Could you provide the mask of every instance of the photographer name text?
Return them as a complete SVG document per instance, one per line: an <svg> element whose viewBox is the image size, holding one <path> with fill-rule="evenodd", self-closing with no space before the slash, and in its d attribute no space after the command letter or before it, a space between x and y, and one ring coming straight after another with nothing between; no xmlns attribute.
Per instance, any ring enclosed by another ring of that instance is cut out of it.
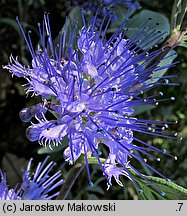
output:
<svg viewBox="0 0 187 216"><path fill-rule="evenodd" d="M116 211L116 207L115 203L99 204L87 204L83 203L83 202L78 204L73 202L64 204L51 204L47 202L48 203L42 204L26 204L24 203L25 202L21 203L19 205L14 203L10 204L8 203L4 203L3 208L3 213L12 212L14 213L18 211L23 212L60 212L64 211L75 212L114 212Z"/></svg>

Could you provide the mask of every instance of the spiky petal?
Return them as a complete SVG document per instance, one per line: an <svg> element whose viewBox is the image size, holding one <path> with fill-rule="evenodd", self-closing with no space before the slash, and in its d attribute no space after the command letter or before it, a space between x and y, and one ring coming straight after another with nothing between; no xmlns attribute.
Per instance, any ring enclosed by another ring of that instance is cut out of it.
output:
<svg viewBox="0 0 187 216"><path fill-rule="evenodd" d="M44 161L43 163L40 162L37 167L35 171L36 172L31 171L31 164L32 160L31 158L29 162L26 170L23 175L23 180L19 187L19 185L18 185L13 189L9 189L7 185L6 175L1 171L0 172L1 181L0 184L0 200L48 200L58 195L58 192L53 193L53 190L63 184L63 180L59 178L61 177L61 171L59 171L52 175L49 175L49 174L55 165L55 163L51 162L47 164L48 156Z"/></svg>

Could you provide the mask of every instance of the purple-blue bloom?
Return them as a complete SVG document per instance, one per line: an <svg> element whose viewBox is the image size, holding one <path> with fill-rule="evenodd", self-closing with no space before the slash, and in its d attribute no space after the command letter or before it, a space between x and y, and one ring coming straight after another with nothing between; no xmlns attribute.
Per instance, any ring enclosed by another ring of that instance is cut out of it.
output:
<svg viewBox="0 0 187 216"><path fill-rule="evenodd" d="M16 193L14 189L9 189L7 185L6 176L0 169L0 181L1 179L0 184L0 200L18 200L20 199Z"/></svg>
<svg viewBox="0 0 187 216"><path fill-rule="evenodd" d="M49 200L55 197L60 193L58 192L52 192L57 188L63 184L63 180L59 178L62 176L61 171L59 171L52 175L49 175L49 174L56 164L53 162L51 162L47 164L48 156L42 163L40 162L37 167L35 171L36 172L31 172L31 166L32 160L31 158L29 162L26 170L23 175L23 179L21 185L17 185L14 189L9 189L8 184L7 186L6 174L4 173L0 170L0 200Z"/></svg>
<svg viewBox="0 0 187 216"><path fill-rule="evenodd" d="M28 82L26 92L27 94L38 95L42 96L42 103L30 108L26 108L20 112L20 116L25 123L35 116L37 123L34 123L27 129L26 134L30 141L37 141L41 144L52 149L62 143L64 138L68 136L69 144L64 153L65 160L72 165L82 154L85 158L89 181L91 182L89 170L88 159L92 156L96 157L107 180L110 186L111 184L112 176L120 186L121 185L120 176L123 175L129 178L141 192L129 169L131 169L142 178L150 184L152 183L131 164L132 157L162 177L168 179L151 167L147 162L146 157L159 161L160 159L150 153L156 152L163 154L170 155L164 150L159 149L136 137L136 133L146 134L156 136L169 138L171 137L168 133L164 131L168 124L158 121L141 119L134 117L134 109L136 106L153 104L157 105L161 101L171 100L175 98L159 99L162 95L161 93L145 97L145 93L154 88L161 85L170 85L166 80L167 76L159 77L154 77L152 74L172 65L160 66L155 60L163 50L156 47L163 35L155 29L157 24L147 29L146 24L151 21L148 19L140 28L137 34L131 39L126 38L127 30L125 28L126 19L123 23L109 39L106 34L110 19L106 23L104 19L98 29L96 22L96 17L87 25L82 11L83 26L78 35L74 35L74 30L69 38L66 37L67 29L60 33L59 42L55 47L52 41L48 14L44 16L43 26L38 25L40 34L41 44L35 52L30 37L30 33L26 36L18 19L19 25L32 57L32 64L29 68L24 66L16 59L10 56L10 64L4 67L16 76L26 78ZM108 155L103 165L101 158L103 144L108 148ZM46 111L50 112L55 115L53 119L47 119L45 115ZM163 192L151 185L158 191L163 195ZM143 40L139 39L147 33ZM76 49L74 46L75 41L77 45Z"/></svg>

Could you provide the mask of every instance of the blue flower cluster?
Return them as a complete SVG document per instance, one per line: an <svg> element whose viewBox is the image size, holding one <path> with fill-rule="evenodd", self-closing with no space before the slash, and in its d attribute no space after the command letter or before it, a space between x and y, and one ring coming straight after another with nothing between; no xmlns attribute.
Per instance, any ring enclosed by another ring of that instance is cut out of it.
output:
<svg viewBox="0 0 187 216"><path fill-rule="evenodd" d="M66 38L67 30L65 27L59 38L59 43L55 46L52 41L48 14L44 16L43 25L38 25L40 34L41 44L35 52L30 37L30 33L26 36L22 27L18 19L19 25L32 57L32 63L31 67L25 67L16 59L10 56L10 64L4 67L9 70L12 74L19 77L23 77L28 81L26 91L27 94L38 95L42 96L42 102L34 106L24 109L20 112L20 116L23 121L27 122L34 118L38 121L27 128L26 135L30 141L37 141L41 144L50 148L62 144L65 137L69 139L69 146L65 149L64 154L65 160L72 164L82 155L84 156L88 173L89 180L91 184L88 160L91 156L96 157L107 180L110 186L112 176L120 186L122 184L119 178L122 175L127 177L134 182L135 186L141 191L129 170L130 168L150 184L151 184L136 168L131 165L131 161L133 158L161 176L166 178L150 166L145 158L150 157L155 160L161 160L150 153L154 151L168 155L168 153L149 144L141 140L134 135L137 133L146 134L163 137L170 138L170 135L163 130L169 126L162 122L135 118L134 113L135 106L156 104L157 106L160 101L171 100L175 98L159 99L162 95L161 93L145 97L145 93L154 88L161 85L168 85L171 83L165 82L166 76L160 77L152 76L155 73L171 65L159 66L159 62L155 61L163 50L156 47L162 38L162 34L156 30L157 24L149 28L145 27L150 20L148 19L140 28L137 34L131 39L127 39L125 25L126 21L118 28L114 34L109 37L106 35L110 20L108 21L104 18L98 29L96 16L87 25L84 16L84 12L82 12L83 27L76 36L73 28L70 38ZM100 159L102 152L102 145L106 146L108 150L108 155L104 164ZM52 120L46 118L46 112L50 112L55 116ZM160 190L152 186L162 194Z"/></svg>
<svg viewBox="0 0 187 216"><path fill-rule="evenodd" d="M20 186L18 185L13 189L9 189L8 184L7 186L6 174L4 173L0 170L0 200L49 200L55 197L60 193L58 192L52 192L59 186L63 184L63 180L58 178L62 177L61 176L61 171L56 172L56 173L51 176L49 176L49 174L55 165L55 163L51 162L47 164L48 156L44 161L43 163L39 163L34 173L32 172L31 171L31 164L32 160L31 158L29 162L26 170L23 175L23 180Z"/></svg>

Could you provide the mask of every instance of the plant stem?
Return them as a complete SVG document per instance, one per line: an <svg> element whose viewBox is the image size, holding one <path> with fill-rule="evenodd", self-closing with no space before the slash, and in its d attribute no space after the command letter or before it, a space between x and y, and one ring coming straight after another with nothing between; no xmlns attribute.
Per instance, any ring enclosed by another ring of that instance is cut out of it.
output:
<svg viewBox="0 0 187 216"><path fill-rule="evenodd" d="M62 186L59 194L56 199L57 200L65 200L67 197L69 193L77 178L83 169L85 165L84 163L77 162L71 169L69 172L67 179L65 182Z"/></svg>

